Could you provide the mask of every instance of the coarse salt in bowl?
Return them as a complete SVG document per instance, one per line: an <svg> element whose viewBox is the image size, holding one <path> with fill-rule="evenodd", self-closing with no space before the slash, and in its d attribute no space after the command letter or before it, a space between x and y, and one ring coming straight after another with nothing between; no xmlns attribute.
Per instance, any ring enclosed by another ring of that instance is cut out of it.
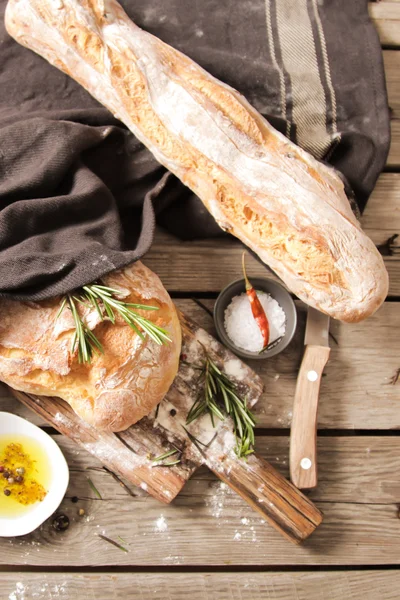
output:
<svg viewBox="0 0 400 600"><path fill-rule="evenodd" d="M252 277L249 282L255 289L269 321L270 331L269 348L263 351L263 338L259 327L252 314L250 300L246 293L245 283L244 279L234 281L221 291L214 306L214 321L218 336L222 343L239 356L243 358L264 359L276 355L288 346L294 335L297 324L297 314L294 302L289 292L278 282L268 278Z"/></svg>
<svg viewBox="0 0 400 600"><path fill-rule="evenodd" d="M225 310L224 324L227 334L233 343L239 348L252 352L260 352L263 348L263 337L260 329L253 315L249 298L245 292L240 295L233 297L231 302ZM284 336L286 328L286 314L278 302L271 295L259 290L255 290L268 320L270 333L269 344L271 344L279 338Z"/></svg>

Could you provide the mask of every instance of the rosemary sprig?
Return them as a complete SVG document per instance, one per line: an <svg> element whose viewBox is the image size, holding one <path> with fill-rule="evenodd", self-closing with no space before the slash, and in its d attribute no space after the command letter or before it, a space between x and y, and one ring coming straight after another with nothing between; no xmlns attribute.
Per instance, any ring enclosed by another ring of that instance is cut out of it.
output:
<svg viewBox="0 0 400 600"><path fill-rule="evenodd" d="M57 319L67 306L70 310L74 321L75 331L72 341L72 354L78 346L78 359L80 363L90 363L95 352L103 353L103 348L99 340L82 319L78 309L78 304L87 304L96 310L101 320L109 319L115 325L117 314L143 339L147 334L156 344L161 345L171 341L168 332L137 312L139 310L157 311L159 307L125 302L115 297L120 291L95 283L84 287L73 294L68 294L62 301Z"/></svg>
<svg viewBox="0 0 400 600"><path fill-rule="evenodd" d="M233 421L236 440L236 446L235 451L238 456L242 458L247 456L253 452L255 419L248 407L246 399L241 398L238 393L235 386L217 366L207 353L205 359L202 369L202 378L203 388L188 413L186 423L189 424L204 414L209 414L214 427L214 417L223 420L227 415L231 417Z"/></svg>

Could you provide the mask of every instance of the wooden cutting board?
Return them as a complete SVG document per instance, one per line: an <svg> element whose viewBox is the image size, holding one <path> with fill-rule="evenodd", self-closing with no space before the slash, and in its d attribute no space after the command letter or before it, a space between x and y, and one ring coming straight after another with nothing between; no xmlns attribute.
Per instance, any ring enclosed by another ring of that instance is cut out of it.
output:
<svg viewBox="0 0 400 600"><path fill-rule="evenodd" d="M180 368L172 386L157 410L123 432L115 433L100 432L79 418L65 401L60 399L33 395L12 390L13 394L27 406L36 412L60 432L73 440L99 459L106 468L116 475L140 487L159 500L168 503L173 500L199 465L205 464L238 493L271 524L292 541L298 543L307 538L322 521L322 515L312 503L265 461L256 455L249 456L247 460L237 458L232 449L234 442L231 419L212 425L207 415L186 426L186 416L201 390L196 365L200 365L206 351L221 369L237 386L242 396L247 398L248 406L253 406L261 396L263 389L262 380L245 364L186 316L179 313L183 338ZM180 463L169 467L160 466L153 459L173 449L179 449ZM200 443L195 444L188 438L187 429Z"/></svg>

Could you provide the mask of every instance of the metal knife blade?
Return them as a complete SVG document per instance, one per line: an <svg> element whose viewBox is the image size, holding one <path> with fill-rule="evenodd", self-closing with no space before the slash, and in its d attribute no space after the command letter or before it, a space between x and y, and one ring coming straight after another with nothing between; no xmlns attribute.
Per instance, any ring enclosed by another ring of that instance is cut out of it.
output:
<svg viewBox="0 0 400 600"><path fill-rule="evenodd" d="M329 327L330 317L309 306L306 325L305 338L305 345L329 346Z"/></svg>

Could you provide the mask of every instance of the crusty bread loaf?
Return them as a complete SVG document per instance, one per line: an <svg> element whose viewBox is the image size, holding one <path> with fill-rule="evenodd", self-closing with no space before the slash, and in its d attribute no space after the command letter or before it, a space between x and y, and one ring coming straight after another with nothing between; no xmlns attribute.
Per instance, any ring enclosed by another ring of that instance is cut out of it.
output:
<svg viewBox="0 0 400 600"><path fill-rule="evenodd" d="M149 413L162 399L168 390L178 370L181 341L180 325L173 303L158 277L142 264L138 262L124 270L116 271L104 278L104 283L115 289L121 290L121 295L126 301L159 307L158 311L137 311L144 316L167 330L173 342L159 346L146 335L143 341L121 318L113 326L110 321L101 321L96 311L80 306L87 324L102 344L105 353L93 356L91 364L79 364L76 352L71 356L71 345L74 329L71 312L66 308L57 319L61 299L33 303L4 300L0 300L0 379L16 389L40 395L57 396L66 400L83 419L102 430L117 431L125 429Z"/></svg>
<svg viewBox="0 0 400 600"><path fill-rule="evenodd" d="M341 179L329 168L318 162L279 133L233 89L216 80L188 58L132 23L116 1L107 0L9 0L6 13L6 29L17 41L40 54L53 64L73 77L129 127L140 140L148 146L158 160L174 173L200 197L222 228L237 236L250 247L282 278L289 288L307 303L341 320L358 322L373 313L385 299L388 288L388 276L382 260L373 243L362 231L350 208Z"/></svg>

